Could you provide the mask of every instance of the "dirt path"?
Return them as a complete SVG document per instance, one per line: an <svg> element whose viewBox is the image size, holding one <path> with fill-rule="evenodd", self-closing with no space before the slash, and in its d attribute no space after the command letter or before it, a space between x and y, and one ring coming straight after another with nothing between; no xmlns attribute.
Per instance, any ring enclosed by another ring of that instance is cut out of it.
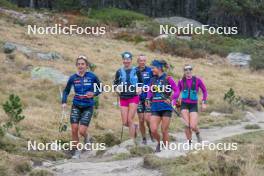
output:
<svg viewBox="0 0 264 176"><path fill-rule="evenodd" d="M69 160L64 163L50 166L49 169L51 169L58 175L69 176L86 175L90 175L94 174L100 176L121 176L125 175L132 176L146 176L144 175L153 176L158 176L163 175L159 171L146 169L142 167L143 158L140 157L130 159L117 161L107 161L99 162L88 160L73 161ZM242 122L236 125L223 127L218 127L210 129L202 129L201 132L204 140L212 142L219 140L223 138L228 137L235 135L241 134L252 131L257 131L255 130L247 130L243 127L248 124L258 124L263 130L264 126L264 113L258 112L254 114L247 114L249 120L246 122ZM165 150L155 155L162 157L176 157L181 155L185 155L186 151ZM173 135L177 138L177 142L185 141L184 133L178 133ZM149 145L154 148L156 144L149 142Z"/></svg>

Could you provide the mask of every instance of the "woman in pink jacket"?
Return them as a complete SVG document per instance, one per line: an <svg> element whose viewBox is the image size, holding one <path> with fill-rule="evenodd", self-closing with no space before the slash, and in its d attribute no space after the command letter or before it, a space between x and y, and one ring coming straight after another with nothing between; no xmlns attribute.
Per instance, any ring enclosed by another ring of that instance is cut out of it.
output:
<svg viewBox="0 0 264 176"><path fill-rule="evenodd" d="M199 130L198 125L198 95L199 89L201 89L203 94L201 107L203 112L206 108L207 100L207 91L206 87L201 79L197 77L192 75L192 66L190 65L185 65L184 68L184 75L182 79L178 81L178 87L180 91L181 95L181 112L182 116L187 124L189 124L185 129L186 138L187 138L190 145L192 142L192 131L196 132L197 141L200 142L202 141ZM176 97L177 102L180 95L179 93Z"/></svg>

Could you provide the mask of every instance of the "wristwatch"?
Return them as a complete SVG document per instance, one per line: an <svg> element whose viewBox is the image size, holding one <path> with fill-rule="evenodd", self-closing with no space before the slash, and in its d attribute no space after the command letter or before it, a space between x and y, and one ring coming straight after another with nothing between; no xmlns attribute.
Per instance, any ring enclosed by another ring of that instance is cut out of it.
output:
<svg viewBox="0 0 264 176"><path fill-rule="evenodd" d="M207 104L207 101L205 100L202 101L203 104Z"/></svg>

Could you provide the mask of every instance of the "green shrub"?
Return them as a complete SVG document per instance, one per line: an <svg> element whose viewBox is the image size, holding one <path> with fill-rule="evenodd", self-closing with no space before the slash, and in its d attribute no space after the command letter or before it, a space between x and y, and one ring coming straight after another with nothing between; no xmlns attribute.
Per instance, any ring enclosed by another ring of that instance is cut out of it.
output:
<svg viewBox="0 0 264 176"><path fill-rule="evenodd" d="M131 25L131 27L136 29L140 31L144 31L145 34L156 37L160 35L160 25L159 23L154 21L155 20L147 20L143 21L134 21Z"/></svg>
<svg viewBox="0 0 264 176"><path fill-rule="evenodd" d="M190 45L190 42L185 40L179 39L173 37L169 37L165 39L160 39L152 41L153 42L149 45L149 49L150 49L153 51L157 50L164 53L169 53L173 55L190 58L201 58L205 57L206 53L205 51L199 48L195 49L192 49Z"/></svg>
<svg viewBox="0 0 264 176"><path fill-rule="evenodd" d="M252 59L250 63L250 67L255 70L264 69L264 38L254 39L234 38L225 36L217 35L212 35L206 34L204 35L194 35L191 41L186 40L178 39L174 37L170 37L163 39L155 40L149 45L149 49L153 51L157 50L163 53L168 53L173 55L177 55L182 57L195 58L201 58L209 54L216 54L222 57L226 57L230 52L240 52L251 55Z"/></svg>
<svg viewBox="0 0 264 176"><path fill-rule="evenodd" d="M143 156L147 154L153 153L154 152L152 148L148 146L137 146L130 149L130 151L131 155L134 156Z"/></svg>
<svg viewBox="0 0 264 176"><path fill-rule="evenodd" d="M15 166L15 171L20 174L24 174L31 171L32 167L30 163L26 161L24 161L17 163Z"/></svg>
<svg viewBox="0 0 264 176"><path fill-rule="evenodd" d="M142 36L138 34L134 34L126 32L123 32L116 34L114 38L118 40L121 40L129 42L135 42L133 43L137 44L146 40L146 39L142 37Z"/></svg>
<svg viewBox="0 0 264 176"><path fill-rule="evenodd" d="M75 10L79 10L81 7L80 1L72 0L57 0L55 1L54 2L54 8L60 11Z"/></svg>
<svg viewBox="0 0 264 176"><path fill-rule="evenodd" d="M249 124L244 127L246 129L260 129L261 127L257 124Z"/></svg>
<svg viewBox="0 0 264 176"><path fill-rule="evenodd" d="M117 144L120 144L120 140L114 133L110 132L107 132L103 133L104 134L94 136L96 142L99 143L105 143L106 146L109 147L113 146Z"/></svg>
<svg viewBox="0 0 264 176"><path fill-rule="evenodd" d="M34 171L30 172L29 176L51 176L55 175L47 170L39 169L35 169L37 170L32 170Z"/></svg>
<svg viewBox="0 0 264 176"><path fill-rule="evenodd" d="M105 23L110 25L114 25L120 27L127 27L132 24L133 21L137 20L141 21L150 19L148 17L142 14L127 10L123 10L115 8L103 8L105 9L97 10L92 10L90 16L91 18L100 20Z"/></svg>
<svg viewBox="0 0 264 176"><path fill-rule="evenodd" d="M254 69L255 70L259 70L264 69L264 53L263 49L261 50L259 50L256 54L255 52L252 56L252 60L250 62L250 67Z"/></svg>
<svg viewBox="0 0 264 176"><path fill-rule="evenodd" d="M83 16L80 16L76 18L75 24L82 27L88 27L86 26L93 27L101 26L103 25L99 20L93 19Z"/></svg>
<svg viewBox="0 0 264 176"><path fill-rule="evenodd" d="M17 10L18 9L17 5L12 3L7 0L0 0L0 7L4 7L4 8Z"/></svg>
<svg viewBox="0 0 264 176"><path fill-rule="evenodd" d="M4 176L8 175L8 169L6 164L0 164L0 176Z"/></svg>
<svg viewBox="0 0 264 176"><path fill-rule="evenodd" d="M6 114L9 118L5 123L2 128L3 129L6 131L14 127L16 131L16 135L19 136L20 136L20 129L17 125L19 122L25 118L25 116L21 115L23 110L22 109L22 104L20 99L19 96L12 94L8 97L10 98L3 104L3 110L4 110Z"/></svg>
<svg viewBox="0 0 264 176"><path fill-rule="evenodd" d="M224 101L225 101L231 105L232 106L242 109L244 109L244 105L240 96L236 96L235 93L235 92L231 87L228 92L225 93L224 97Z"/></svg>

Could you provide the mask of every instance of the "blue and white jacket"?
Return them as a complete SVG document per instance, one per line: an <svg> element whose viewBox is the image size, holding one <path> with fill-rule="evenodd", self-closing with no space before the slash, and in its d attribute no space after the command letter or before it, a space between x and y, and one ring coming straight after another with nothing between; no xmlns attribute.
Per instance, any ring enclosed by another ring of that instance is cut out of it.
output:
<svg viewBox="0 0 264 176"><path fill-rule="evenodd" d="M66 103L67 102L67 98L71 90L72 85L74 88L75 95L73 99L73 105L75 105L81 107L85 107L94 106L94 102L95 103L93 98L87 98L86 95L89 92L93 92L95 97L101 93L100 90L95 90L95 85L97 85L97 87L100 87L100 81L94 73L90 72L86 72L83 77L77 74L77 73L72 75L69 79L65 88L63 92L62 103Z"/></svg>

